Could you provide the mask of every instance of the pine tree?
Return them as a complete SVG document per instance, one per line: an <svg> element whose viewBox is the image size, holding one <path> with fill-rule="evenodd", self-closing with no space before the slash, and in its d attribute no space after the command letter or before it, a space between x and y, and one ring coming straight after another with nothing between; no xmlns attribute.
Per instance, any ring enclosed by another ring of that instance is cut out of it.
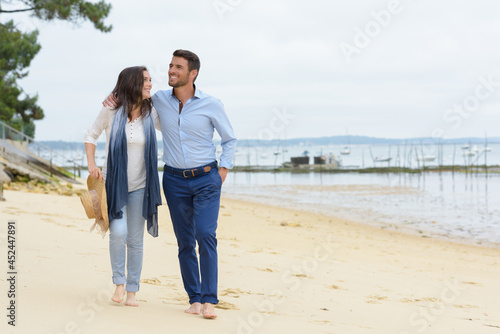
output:
<svg viewBox="0 0 500 334"><path fill-rule="evenodd" d="M38 94L29 97L18 84L17 80L28 76L28 66L42 47L37 41L39 32L37 30L30 32L21 32L16 26L14 21L1 22L2 14L12 14L26 12L41 20L50 21L57 19L78 24L86 20L92 22L95 28L103 32L111 32L112 26L105 26L104 20L108 15L111 9L111 5L102 0L97 3L79 0L0 0L0 119L16 127L25 129L26 134L34 136L34 125L33 120L43 119L44 115L43 109L37 104ZM8 3L8 9L4 8ZM21 119L25 126L21 125Z"/></svg>

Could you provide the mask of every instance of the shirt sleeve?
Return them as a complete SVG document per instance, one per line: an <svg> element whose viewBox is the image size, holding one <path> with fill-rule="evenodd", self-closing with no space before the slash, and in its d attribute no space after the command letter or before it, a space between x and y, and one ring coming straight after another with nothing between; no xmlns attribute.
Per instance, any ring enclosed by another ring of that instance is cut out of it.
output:
<svg viewBox="0 0 500 334"><path fill-rule="evenodd" d="M102 132L108 127L109 123L110 115L112 111L109 107L103 107L100 112L97 118L94 122L92 126L86 131L84 138L84 143L88 143L92 144L97 145L97 141Z"/></svg>
<svg viewBox="0 0 500 334"><path fill-rule="evenodd" d="M212 120L214 127L217 131L221 139L222 153L220 157L220 167L224 167L228 169L233 168L233 163L234 157L237 141L232 127L225 111L224 106L221 101L217 100L215 104Z"/></svg>
<svg viewBox="0 0 500 334"><path fill-rule="evenodd" d="M161 131L160 120L159 116L155 108L153 106L152 110L152 114L156 130Z"/></svg>

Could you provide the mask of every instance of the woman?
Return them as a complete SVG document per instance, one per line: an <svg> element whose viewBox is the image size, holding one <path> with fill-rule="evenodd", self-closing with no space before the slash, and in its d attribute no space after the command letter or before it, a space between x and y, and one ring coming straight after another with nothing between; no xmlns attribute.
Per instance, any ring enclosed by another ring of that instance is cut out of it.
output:
<svg viewBox="0 0 500 334"><path fill-rule="evenodd" d="M152 105L150 91L152 86L151 79L146 67L138 66L124 69L120 74L112 94L118 99L116 110L104 106L91 128L87 132L84 139L89 173L92 177L105 179L110 227L110 253L113 283L117 286L111 301L121 303L127 291L126 306L138 306L135 296L139 288L140 276L142 267L144 224L146 219L148 232L154 237L158 236L157 208L161 203L159 180L157 172L157 143L154 124L159 128L159 117ZM104 129L106 133L106 158L102 172L95 164L95 153L97 140ZM125 262L127 262L127 274L125 274Z"/></svg>

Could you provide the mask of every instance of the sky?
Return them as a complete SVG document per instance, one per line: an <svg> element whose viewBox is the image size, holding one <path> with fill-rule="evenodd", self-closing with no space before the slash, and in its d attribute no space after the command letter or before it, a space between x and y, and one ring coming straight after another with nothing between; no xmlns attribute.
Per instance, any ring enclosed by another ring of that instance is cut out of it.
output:
<svg viewBox="0 0 500 334"><path fill-rule="evenodd" d="M45 119L36 122L36 140L83 141L83 134L99 114L102 100L112 91L120 71L127 66L146 65L153 79L153 91L169 89L167 69L174 49L189 49L201 58L201 69L196 83L198 88L222 100L238 139L282 139L344 135L360 135L387 138L431 137L444 138L500 136L500 19L500 2L493 0L385 0L306 1L290 0L227 0L153 1L111 0L112 10L105 23L114 25L111 33L101 33L86 21L78 25L62 21L43 22L23 14L11 14L21 29L28 31L38 29L42 49L31 64L29 76L20 82L27 94L39 94L39 102L45 113ZM0 19L5 20L10 16L2 15Z"/></svg>

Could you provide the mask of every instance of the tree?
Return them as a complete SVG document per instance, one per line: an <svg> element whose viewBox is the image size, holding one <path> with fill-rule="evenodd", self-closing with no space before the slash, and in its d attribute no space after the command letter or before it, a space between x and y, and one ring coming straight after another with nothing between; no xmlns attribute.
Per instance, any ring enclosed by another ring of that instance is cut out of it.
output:
<svg viewBox="0 0 500 334"><path fill-rule="evenodd" d="M10 120L9 124L10 126L19 131L30 137L34 137L35 125L33 121L33 119L31 119L29 123L24 122L22 118L15 116ZM14 134L11 134L12 137L7 136L8 139L13 139L19 137L21 137ZM18 138L19 140L23 140L23 138ZM7 134L9 133L8 131Z"/></svg>
<svg viewBox="0 0 500 334"><path fill-rule="evenodd" d="M37 30L30 32L21 32L15 25L13 19L6 22L0 22L0 119L18 128L20 127L19 120L20 118L26 125L21 127L34 136L34 125L33 120L43 119L44 115L43 110L37 103L38 95L30 96L23 91L16 81L29 75L28 68L32 60L42 47L37 43L38 34ZM95 4L87 1L79 0L0 0L0 14L28 12L34 17L42 20L51 21L55 19L65 20L77 24L87 20L93 23L95 28L103 32L110 32L113 26L105 26L104 21L110 11L111 5L102 0ZM5 3L9 5L8 9L4 8Z"/></svg>
<svg viewBox="0 0 500 334"><path fill-rule="evenodd" d="M28 76L26 69L29 66L31 61L41 48L37 42L38 32L23 33L15 28L13 21L9 21L4 25L0 23L0 119L7 122L11 120L16 113L22 118L24 122L29 123L31 119L37 120L43 118L43 111L37 104L38 95L31 97L24 93L22 89L17 85L16 80ZM24 94L24 98L19 97Z"/></svg>

